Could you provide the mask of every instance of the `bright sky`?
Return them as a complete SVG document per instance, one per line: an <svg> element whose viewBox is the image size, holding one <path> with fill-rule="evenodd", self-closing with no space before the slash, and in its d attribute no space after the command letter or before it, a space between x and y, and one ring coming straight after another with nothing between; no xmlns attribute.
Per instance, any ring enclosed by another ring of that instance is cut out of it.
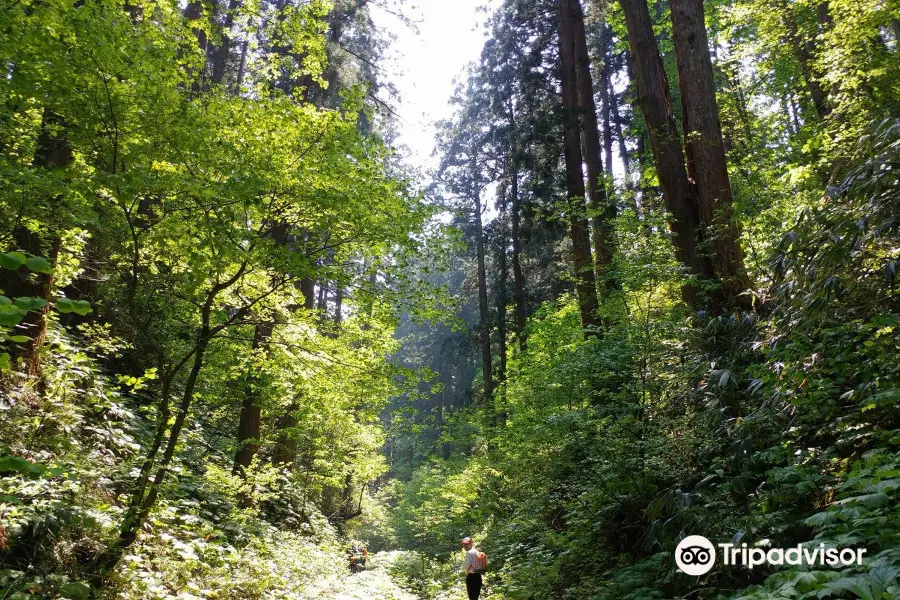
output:
<svg viewBox="0 0 900 600"><path fill-rule="evenodd" d="M436 160L430 157L434 147L435 121L451 116L449 100L455 87L454 79L460 75L465 65L479 57L486 38L483 25L487 14L476 9L487 4L491 0L405 0L400 9L414 24L417 31L377 4L371 5L372 16L378 26L396 36L386 57L387 78L395 85L400 96L391 100L398 114L399 144L409 146L407 162L421 168L436 166ZM382 5L393 9L396 3Z"/></svg>

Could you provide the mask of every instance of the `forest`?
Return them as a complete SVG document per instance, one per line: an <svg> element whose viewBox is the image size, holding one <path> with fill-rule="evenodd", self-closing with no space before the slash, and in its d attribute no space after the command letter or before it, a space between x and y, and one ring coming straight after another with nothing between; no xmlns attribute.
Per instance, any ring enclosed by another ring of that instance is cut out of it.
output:
<svg viewBox="0 0 900 600"><path fill-rule="evenodd" d="M490 560L481 597L490 600L900 599L900 4L894 0L493 0L476 16L486 35L479 56L457 79L450 117L435 124L433 170L409 164L398 141L399 116L387 64L392 37L372 16L379 9L414 28L414 7L406 0L0 0L0 475L0 599L452 600L465 598L460 539L469 535ZM698 577L680 567L688 535L742 548L849 549L866 553L856 564L717 564ZM348 572L347 547L367 544L370 564L360 573Z"/></svg>

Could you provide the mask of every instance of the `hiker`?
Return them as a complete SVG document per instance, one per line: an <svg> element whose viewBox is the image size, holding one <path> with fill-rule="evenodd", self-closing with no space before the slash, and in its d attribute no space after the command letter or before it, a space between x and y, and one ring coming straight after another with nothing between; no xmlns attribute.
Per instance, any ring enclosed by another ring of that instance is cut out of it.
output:
<svg viewBox="0 0 900 600"><path fill-rule="evenodd" d="M357 573L363 570L365 566L365 562L367 555L367 551L364 550L364 546L355 540L348 549L348 553L350 572L353 573Z"/></svg>
<svg viewBox="0 0 900 600"><path fill-rule="evenodd" d="M463 570L466 575L466 587L469 600L478 600L483 586L482 574L487 570L487 558L485 554L477 549L472 541L471 537L464 537L461 541L461 545L466 553L463 565Z"/></svg>

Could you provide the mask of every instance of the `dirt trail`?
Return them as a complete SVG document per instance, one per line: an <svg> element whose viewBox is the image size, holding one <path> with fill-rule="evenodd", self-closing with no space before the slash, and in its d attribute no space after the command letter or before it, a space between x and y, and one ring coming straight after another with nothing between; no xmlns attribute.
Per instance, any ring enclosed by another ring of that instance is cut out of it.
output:
<svg viewBox="0 0 900 600"><path fill-rule="evenodd" d="M389 568L391 563L402 553L398 551L392 552L382 552L369 557L368 569L358 574L345 574L327 577L315 583L312 589L304 592L303 598L327 600L420 600L417 596L400 588L390 575Z"/></svg>

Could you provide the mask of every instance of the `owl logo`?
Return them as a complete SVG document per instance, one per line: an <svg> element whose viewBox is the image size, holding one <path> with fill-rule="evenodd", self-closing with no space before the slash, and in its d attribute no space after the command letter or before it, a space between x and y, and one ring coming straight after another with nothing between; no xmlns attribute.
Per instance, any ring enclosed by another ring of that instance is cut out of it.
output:
<svg viewBox="0 0 900 600"><path fill-rule="evenodd" d="M710 571L715 562L715 550L713 544L706 538L702 536L693 535L682 539L676 548L675 555L676 564L681 571L689 575L696 576L702 575Z"/></svg>

